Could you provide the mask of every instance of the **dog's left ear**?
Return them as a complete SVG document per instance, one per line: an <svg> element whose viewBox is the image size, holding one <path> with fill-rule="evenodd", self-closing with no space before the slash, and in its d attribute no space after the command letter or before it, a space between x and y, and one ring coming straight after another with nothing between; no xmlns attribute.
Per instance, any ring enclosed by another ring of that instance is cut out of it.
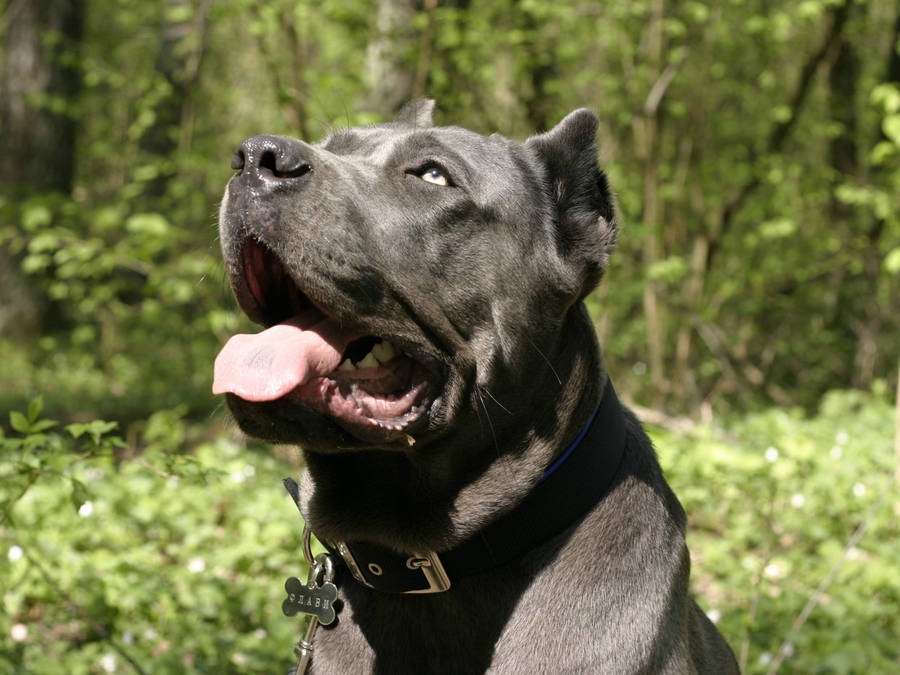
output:
<svg viewBox="0 0 900 675"><path fill-rule="evenodd" d="M420 99L406 104L400 112L396 120L397 123L412 126L418 128L424 128L433 126L433 113L435 106L435 101L432 99Z"/></svg>
<svg viewBox="0 0 900 675"><path fill-rule="evenodd" d="M524 143L535 155L544 167L546 180L556 207L558 216L557 244L561 255L579 268L582 275L580 299L589 293L599 281L608 263L609 255L614 247L618 228L615 218L615 209L606 176L598 167L596 146L594 141L598 125L597 115L589 109L579 109L570 113L550 131L530 138Z"/></svg>

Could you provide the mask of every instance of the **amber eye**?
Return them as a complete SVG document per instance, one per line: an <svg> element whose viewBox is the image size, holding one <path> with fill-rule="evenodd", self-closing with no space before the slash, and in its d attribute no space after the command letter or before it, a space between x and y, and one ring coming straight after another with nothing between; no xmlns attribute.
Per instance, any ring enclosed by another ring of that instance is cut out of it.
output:
<svg viewBox="0 0 900 675"><path fill-rule="evenodd" d="M439 167L431 166L417 175L424 181L441 186L448 186L450 182L446 174Z"/></svg>

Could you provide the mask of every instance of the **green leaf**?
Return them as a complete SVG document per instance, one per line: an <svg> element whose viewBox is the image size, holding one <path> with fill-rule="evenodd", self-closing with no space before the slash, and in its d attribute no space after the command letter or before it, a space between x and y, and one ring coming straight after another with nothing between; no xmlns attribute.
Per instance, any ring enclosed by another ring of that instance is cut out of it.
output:
<svg viewBox="0 0 900 675"><path fill-rule="evenodd" d="M192 8L188 5L175 5L166 8L166 21L171 24L184 23L188 21L192 18Z"/></svg>
<svg viewBox="0 0 900 675"><path fill-rule="evenodd" d="M882 127L885 134L889 139L897 145L900 146L900 113L886 115L882 123Z"/></svg>
<svg viewBox="0 0 900 675"><path fill-rule="evenodd" d="M24 434L29 432L30 428L30 424L25 415L17 411L10 411L10 423L14 430Z"/></svg>
<svg viewBox="0 0 900 675"><path fill-rule="evenodd" d="M22 212L21 219L22 226L25 230L29 231L48 226L52 221L52 213L48 207L42 204L33 204L25 207Z"/></svg>
<svg viewBox="0 0 900 675"><path fill-rule="evenodd" d="M687 274L688 270L687 264L684 258L680 256L671 256L668 258L656 262L647 267L647 278L653 280L661 281L665 283L675 283L681 280Z"/></svg>
<svg viewBox="0 0 900 675"><path fill-rule="evenodd" d="M65 428L74 438L78 438L86 434L90 436L95 444L99 445L102 437L106 434L116 429L118 425L116 421L109 422L101 420L94 420L87 423L73 423L66 426Z"/></svg>
<svg viewBox="0 0 900 675"><path fill-rule="evenodd" d="M28 420L32 423L36 421L40 415L43 409L43 401L41 396L39 396L30 402L28 409Z"/></svg>
<svg viewBox="0 0 900 675"><path fill-rule="evenodd" d="M55 232L43 232L33 237L28 246L29 251L36 254L49 251L53 251L59 248L61 244L60 236Z"/></svg>
<svg viewBox="0 0 900 675"><path fill-rule="evenodd" d="M788 218L782 218L765 222L760 225L760 234L763 238L768 240L788 237L792 235L796 232L796 223L792 220Z"/></svg>
<svg viewBox="0 0 900 675"><path fill-rule="evenodd" d="M37 433L53 427L59 423L55 422L57 421L44 419L33 423L29 428L30 433Z"/></svg>
<svg viewBox="0 0 900 675"><path fill-rule="evenodd" d="M126 220L125 226L128 231L135 234L146 235L156 237L163 237L169 232L170 226L167 220L161 214L153 213L134 214Z"/></svg>
<svg viewBox="0 0 900 675"><path fill-rule="evenodd" d="M883 264L885 270L891 274L900 274L900 247L898 247L889 252L885 258Z"/></svg>
<svg viewBox="0 0 900 675"><path fill-rule="evenodd" d="M900 87L893 83L884 83L874 88L871 95L871 101L882 108L886 113L894 113L900 111Z"/></svg>
<svg viewBox="0 0 900 675"><path fill-rule="evenodd" d="M70 497L76 513L82 505L89 500L90 495L85 485L80 481L74 478L71 478L72 490Z"/></svg>

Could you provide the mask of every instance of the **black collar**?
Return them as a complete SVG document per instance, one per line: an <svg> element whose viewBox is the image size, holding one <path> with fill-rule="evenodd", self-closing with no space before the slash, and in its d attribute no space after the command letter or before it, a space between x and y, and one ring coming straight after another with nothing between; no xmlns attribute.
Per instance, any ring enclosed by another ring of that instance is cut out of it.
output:
<svg viewBox="0 0 900 675"><path fill-rule="evenodd" d="M602 499L609 489L624 455L625 435L624 415L611 382L607 380L604 394L598 407L573 443L554 461L533 489L517 507L453 549L439 553L400 554L390 549L366 542L340 542L333 546L357 581L376 590L397 593L431 593L447 590L453 580L497 567L514 559L566 530ZM285 486L298 502L297 485L292 479L285 479Z"/></svg>

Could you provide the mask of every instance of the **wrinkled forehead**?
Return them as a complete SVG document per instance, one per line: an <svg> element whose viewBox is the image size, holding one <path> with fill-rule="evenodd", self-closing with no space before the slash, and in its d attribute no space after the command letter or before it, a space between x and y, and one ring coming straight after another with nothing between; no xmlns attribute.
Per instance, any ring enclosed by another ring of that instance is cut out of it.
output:
<svg viewBox="0 0 900 675"><path fill-rule="evenodd" d="M519 164L517 156L521 154L521 145L496 134L487 137L460 127L439 127L417 128L395 124L383 124L364 127L356 127L339 130L316 145L336 155L362 160L370 164L383 165L429 158L438 160L445 159L465 165L476 173L501 169L512 170Z"/></svg>

